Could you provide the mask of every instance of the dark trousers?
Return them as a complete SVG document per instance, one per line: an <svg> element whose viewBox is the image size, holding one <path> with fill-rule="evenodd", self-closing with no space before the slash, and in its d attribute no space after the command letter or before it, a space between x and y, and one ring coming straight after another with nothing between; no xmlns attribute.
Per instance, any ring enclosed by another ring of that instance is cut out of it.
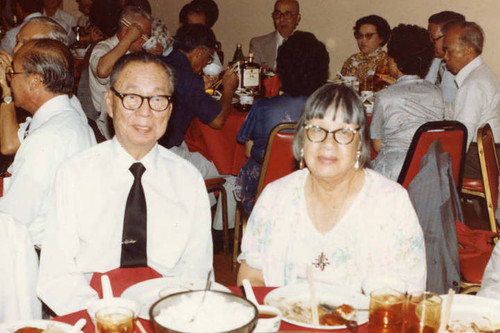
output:
<svg viewBox="0 0 500 333"><path fill-rule="evenodd" d="M481 169L477 142L471 142L471 143L465 157L464 174L464 178L475 178L477 179L482 178L482 174ZM500 144L496 144L497 156L500 156Z"/></svg>

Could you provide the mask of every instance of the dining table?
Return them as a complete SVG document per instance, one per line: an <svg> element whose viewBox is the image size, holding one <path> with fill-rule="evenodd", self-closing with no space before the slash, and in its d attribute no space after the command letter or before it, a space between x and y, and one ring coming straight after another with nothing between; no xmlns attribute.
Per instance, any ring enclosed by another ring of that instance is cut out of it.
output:
<svg viewBox="0 0 500 333"><path fill-rule="evenodd" d="M109 278L114 296L119 296L127 288L139 282L160 277L162 276L150 267L144 267L142 268L119 268L105 273ZM81 330L85 333L92 333L96 332L95 328L86 310L83 310L53 318L53 320L66 323L72 325L76 323L79 319L83 318L87 320L87 325ZM301 327L282 321L279 332L326 332L349 333L351 332L347 329L325 330L313 329ZM263 304L264 297L276 287L254 287L254 293L259 304ZM102 274L95 273L91 280L90 285L96 290L100 297L102 297L102 292L100 280ZM139 318L137 319L148 333L154 333L152 321ZM242 288L235 286L228 286L231 292L240 296L244 295ZM363 324L358 327L358 333L367 333L367 324ZM141 333L137 324L133 326L136 333Z"/></svg>
<svg viewBox="0 0 500 333"><path fill-rule="evenodd" d="M213 162L220 175L237 175L247 159L244 150L244 145L235 141L248 112L241 112L233 105L232 109L226 120L223 127L219 129L215 129L206 124L203 124L196 116L191 122L185 136L185 141L190 151L199 153L209 160Z"/></svg>

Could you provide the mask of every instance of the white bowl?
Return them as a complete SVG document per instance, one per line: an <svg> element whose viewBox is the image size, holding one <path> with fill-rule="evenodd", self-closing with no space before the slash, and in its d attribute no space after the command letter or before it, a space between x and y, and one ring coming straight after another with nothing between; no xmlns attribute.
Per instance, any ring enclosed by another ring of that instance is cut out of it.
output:
<svg viewBox="0 0 500 333"><path fill-rule="evenodd" d="M279 331L282 317L281 311L277 308L272 306L264 305L259 305L258 308L259 313L259 317L256 328L255 327L254 333L260 333L277 332ZM261 314L267 314L271 316L267 318L261 318Z"/></svg>
<svg viewBox="0 0 500 333"><path fill-rule="evenodd" d="M214 62L210 64L209 64L203 68L203 73L208 76L214 77L218 75L222 72L223 68L222 66Z"/></svg>
<svg viewBox="0 0 500 333"><path fill-rule="evenodd" d="M87 311L95 327L96 323L95 314L100 310L106 307L121 307L130 309L134 312L134 316L136 319L140 311L140 308L138 303L132 300L116 297L112 297L114 298L100 299L95 300L88 305Z"/></svg>

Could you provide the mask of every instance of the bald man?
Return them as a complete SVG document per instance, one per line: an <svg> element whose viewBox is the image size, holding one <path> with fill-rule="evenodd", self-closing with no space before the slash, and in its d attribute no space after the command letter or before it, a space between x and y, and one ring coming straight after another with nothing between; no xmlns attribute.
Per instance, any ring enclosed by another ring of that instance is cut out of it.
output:
<svg viewBox="0 0 500 333"><path fill-rule="evenodd" d="M277 50L283 43L293 32L301 20L300 10L298 1L294 0L280 0L276 1L272 15L274 26L276 30L266 35L251 38L249 50L254 53L254 62L261 64L266 64L271 68L276 68L276 64Z"/></svg>

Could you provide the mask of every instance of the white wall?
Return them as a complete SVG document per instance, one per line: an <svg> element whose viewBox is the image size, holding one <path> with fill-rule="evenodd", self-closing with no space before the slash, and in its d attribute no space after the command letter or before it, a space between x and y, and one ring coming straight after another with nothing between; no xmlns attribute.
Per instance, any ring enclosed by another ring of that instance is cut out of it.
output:
<svg viewBox="0 0 500 333"><path fill-rule="evenodd" d="M500 77L500 57L495 56L500 54L500 41L494 34L500 32L500 20L497 15L500 10L500 0L377 0L299 0L301 7L302 20L297 29L313 32L319 39L325 43L330 54L330 71L332 76L340 68L347 57L358 51L355 41L352 35L352 28L356 20L364 15L377 14L387 19L391 27L400 23L415 24L426 27L428 17L434 13L444 10L453 10L464 14L469 21L475 21L483 27L486 35L485 46L483 56L496 74ZM219 18L214 27L214 31L218 39L222 44L226 60L232 57L237 42L243 42L244 52L248 52L248 44L251 37L264 34L273 30L271 15L273 10L274 0L215 0L219 7ZM174 33L178 26L178 14L183 5L189 2L188 0L149 0L153 8L154 16L162 18L171 32ZM75 0L64 0L64 9L77 16L77 6Z"/></svg>

